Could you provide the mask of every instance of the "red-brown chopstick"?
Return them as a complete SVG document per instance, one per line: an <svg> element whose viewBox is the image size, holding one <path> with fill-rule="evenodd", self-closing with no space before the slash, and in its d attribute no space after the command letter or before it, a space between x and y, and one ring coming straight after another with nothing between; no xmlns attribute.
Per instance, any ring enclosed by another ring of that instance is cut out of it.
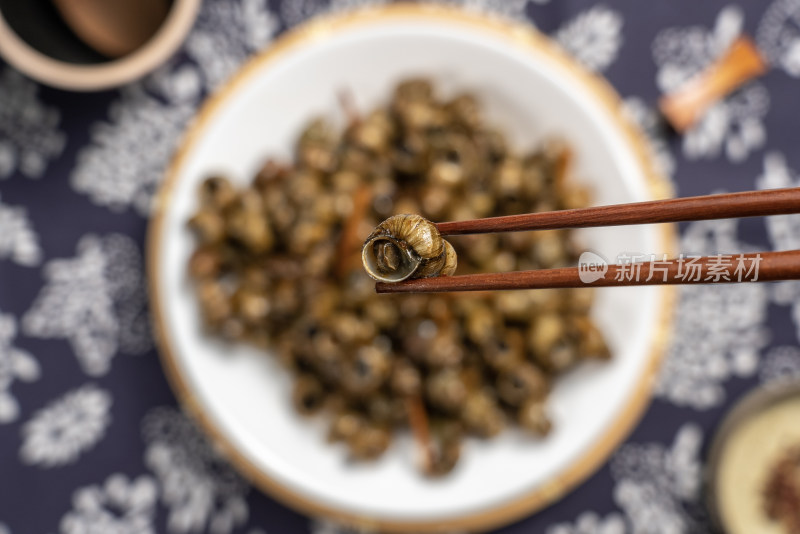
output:
<svg viewBox="0 0 800 534"><path fill-rule="evenodd" d="M790 280L800 280L800 250L779 252L767 252L747 254L724 254L715 256L695 257L610 265L602 277L590 282L582 281L579 267L497 273L486 273L425 278L396 283L376 283L376 292L381 293L423 293L469 291L622 286L677 284L699 284ZM591 272L584 270L584 278Z"/></svg>
<svg viewBox="0 0 800 534"><path fill-rule="evenodd" d="M716 219L776 215L800 212L800 187L792 188L722 194L576 209L437 223L437 227L441 235L456 235L536 230L679 222Z"/></svg>

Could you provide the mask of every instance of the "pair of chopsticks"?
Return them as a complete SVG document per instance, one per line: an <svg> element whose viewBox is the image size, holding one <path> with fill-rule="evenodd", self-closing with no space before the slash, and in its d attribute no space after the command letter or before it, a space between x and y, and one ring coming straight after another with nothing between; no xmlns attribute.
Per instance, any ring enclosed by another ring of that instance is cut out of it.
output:
<svg viewBox="0 0 800 534"><path fill-rule="evenodd" d="M726 283L759 281L800 280L800 250L696 257L611 265L593 265L594 272L603 267L607 269L597 280L586 281L587 270L581 273L581 266L551 269L497 273L485 273L416 279L398 283L376 283L377 293L422 293L468 291L680 284ZM800 187L681 198L635 203L437 223L437 228L442 236L473 234L679 222L800 213Z"/></svg>

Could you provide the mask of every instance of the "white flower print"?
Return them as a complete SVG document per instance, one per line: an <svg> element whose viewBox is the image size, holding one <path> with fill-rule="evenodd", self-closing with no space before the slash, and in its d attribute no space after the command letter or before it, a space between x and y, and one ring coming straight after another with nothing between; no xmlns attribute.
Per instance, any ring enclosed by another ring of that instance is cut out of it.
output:
<svg viewBox="0 0 800 534"><path fill-rule="evenodd" d="M155 534L153 523L157 493L157 489L152 477L143 475L131 481L123 474L114 474L109 477L103 486L94 485L76 490L73 495L73 509L62 518L60 526L61 534Z"/></svg>
<svg viewBox="0 0 800 534"><path fill-rule="evenodd" d="M96 204L120 211L133 207L141 215L146 216L150 213L152 199L181 135L200 102L203 93L212 91L232 74L252 53L265 47L271 40L279 24L265 0L204 1L196 23L183 48L192 62L179 65L167 65L143 81L124 88L119 99L110 106L108 119L94 124L91 130L91 143L80 151L71 178L71 184L74 190L87 196Z"/></svg>
<svg viewBox="0 0 800 534"><path fill-rule="evenodd" d="M280 22L270 9L267 0L210 0L204 2L196 23L186 42L185 51L202 73L206 90L211 91L228 78L251 54L264 48L272 39Z"/></svg>
<svg viewBox="0 0 800 534"><path fill-rule="evenodd" d="M627 530L625 520L621 514L614 512L603 518L594 512L588 511L580 514L573 524L569 523L563 523L552 526L547 529L546 534L625 534Z"/></svg>
<svg viewBox="0 0 800 534"><path fill-rule="evenodd" d="M0 179L8 178L16 171L30 178L38 178L43 175L50 161L60 155L66 143L66 138L63 132L59 130L60 115L57 109L44 105L38 98L38 85L9 67L0 67L0 142Z"/></svg>
<svg viewBox="0 0 800 534"><path fill-rule="evenodd" d="M675 90L692 77L700 72L720 55L725 52L742 30L744 17L742 10L736 6L727 6L719 12L713 29L697 26L678 28L667 28L657 35L653 43L653 55L658 68L656 83L663 92Z"/></svg>
<svg viewBox="0 0 800 534"><path fill-rule="evenodd" d="M197 67L190 63L178 64L168 64L158 69L143 80L141 87L145 89L153 96L158 99L181 106L196 106L200 102L202 94L202 76Z"/></svg>
<svg viewBox="0 0 800 534"><path fill-rule="evenodd" d="M597 5L579 14L556 32L555 39L584 66L591 70L600 72L606 69L616 58L622 43L622 32L623 20L620 13L601 5Z"/></svg>
<svg viewBox="0 0 800 534"><path fill-rule="evenodd" d="M323 0L281 0L280 11L281 19L289 26L293 26L327 10L329 5ZM339 3L343 5L339 9L348 9L369 5L384 3L386 1L372 0L345 0ZM359 4L354 6L345 5L351 2L356 2Z"/></svg>
<svg viewBox="0 0 800 534"><path fill-rule="evenodd" d="M329 520L316 518L318 519L312 519L309 524L309 534L377 534L376 531L366 528L360 528L345 526ZM452 531L445 534L465 534L464 532Z"/></svg>
<svg viewBox="0 0 800 534"><path fill-rule="evenodd" d="M611 463L612 476L615 480L614 500L624 512L630 527L631 534L685 534L708 531L707 520L699 501L702 478L702 464L700 457L703 438L702 430L696 424L686 423L678 431L671 448L659 443L641 444L626 444L615 455Z"/></svg>
<svg viewBox="0 0 800 534"><path fill-rule="evenodd" d="M656 396L680 406L687 406L700 411L722 404L725 398L724 381L736 376L745 378L756 374L760 351L767 345L769 332L765 324L768 301L767 287L757 283L739 284L712 284L693 286L682 286L679 290L679 304L672 341L662 368L656 390ZM755 252L753 247L737 240L737 221L733 219L715 221L701 221L690 224L682 240L682 250L687 254L707 255Z"/></svg>
<svg viewBox="0 0 800 534"><path fill-rule="evenodd" d="M165 101L147 92L142 84L134 84L122 90L120 99L110 105L108 121L102 121L94 124L91 129L91 143L79 152L76 165L70 177L71 186L76 192L87 195L93 203L119 212L133 206L143 217L149 213L152 199L179 138L195 109L196 98L178 99ZM187 71L179 71L177 75L185 75Z"/></svg>
<svg viewBox="0 0 800 534"><path fill-rule="evenodd" d="M629 97L624 100L623 107L626 116L639 127L646 137L649 153L658 173L665 178L672 178L675 168L675 162L666 139L662 120L656 110L637 97Z"/></svg>
<svg viewBox="0 0 800 534"><path fill-rule="evenodd" d="M322 13L334 13L387 4L390 0L319 0L284 0L281 4L281 17L289 26L293 26L305 20ZM527 7L532 4L544 4L550 0L431 0L436 3L459 6L465 9L478 12L490 13L531 23L526 14Z"/></svg>
<svg viewBox="0 0 800 534"><path fill-rule="evenodd" d="M38 379L40 375L40 366L34 357L26 351L12 345L17 332L17 323L14 315L0 313L0 423L7 423L15 421L19 414L19 404L10 392L11 385L17 380L28 382Z"/></svg>
<svg viewBox="0 0 800 534"><path fill-rule="evenodd" d="M340 525L332 521L321 519L313 519L310 524L310 534L364 534L357 531Z"/></svg>
<svg viewBox="0 0 800 534"><path fill-rule="evenodd" d="M757 189L770 189L795 187L800 186L800 177L789 167L783 154L775 150L766 154L764 158L762 174L756 180ZM800 215L796 214L769 217L765 219L770 240L775 250L787 250L800 249Z"/></svg>
<svg viewBox="0 0 800 534"><path fill-rule="evenodd" d="M31 307L23 316L23 330L29 336L47 338L67 338L84 371L91 375L101 375L107 373L112 359L117 352L140 355L151 347L141 256L137 246L129 236L113 234L102 237L89 234L80 239L77 248L77 257L52 260L44 267L45 284Z"/></svg>
<svg viewBox="0 0 800 534"><path fill-rule="evenodd" d="M249 488L224 460L214 451L205 438L185 416L171 408L158 408L145 417L142 426L143 435L147 444L144 461L157 477L163 504L169 509L168 526L170 532L180 534L206 531L210 534L228 534L247 520L249 512L245 497Z"/></svg>
<svg viewBox="0 0 800 534"><path fill-rule="evenodd" d="M789 168L783 154L775 150L766 154L764 158L762 174L756 179L756 186L760 189L784 188L800 186L800 178L795 171ZM800 215L796 214L767 217L765 222L769 239L774 250L793 250L800 249ZM785 281L772 284L772 301L779 305L791 307L792 316L796 326L798 340L800 340L800 281Z"/></svg>
<svg viewBox="0 0 800 534"><path fill-rule="evenodd" d="M507 18L520 20L530 22L526 14L527 6L532 2L528 0L445 0L445 3L449 3L457 5L469 10L480 12L496 14Z"/></svg>
<svg viewBox="0 0 800 534"><path fill-rule="evenodd" d="M111 420L110 409L112 402L111 395L106 391L90 384L72 391L53 401L35 413L22 427L23 443L20 450L20 457L23 463L37 465L43 467L54 467L74 462L81 454L91 448L102 439Z"/></svg>
<svg viewBox="0 0 800 534"><path fill-rule="evenodd" d="M795 381L800 380L800 348L795 346L780 346L771 348L764 358L760 368L759 377L762 382L773 384L777 384L789 381Z"/></svg>
<svg viewBox="0 0 800 534"><path fill-rule="evenodd" d="M750 152L762 146L766 139L766 132L762 120L769 108L769 97L765 88L760 84L754 83L741 89L709 109L705 116L683 137L683 151L686 158L695 159L706 157L716 157L724 146L725 153L730 161L739 162L747 158Z"/></svg>
<svg viewBox="0 0 800 534"><path fill-rule="evenodd" d="M712 106L694 127L683 135L683 153L689 159L714 158L723 152L730 161L737 162L743 160L751 153L765 144L766 132L763 121L769 107L769 96L765 88L757 82L753 82ZM720 11L713 29L696 26L685 28L669 28L660 32L653 41L653 55L658 68L656 80L659 87L663 92L673 91L699 72L725 51L742 30L744 15L739 7L729 6Z"/></svg>
<svg viewBox="0 0 800 534"><path fill-rule="evenodd" d="M42 254L37 235L33 229L24 207L7 205L0 201L0 227L2 231L0 235L0 259L9 258L17 264L25 266L34 266L40 263Z"/></svg>
<svg viewBox="0 0 800 534"><path fill-rule="evenodd" d="M781 68L789 75L793 77L800 77L800 0L775 0L765 11L756 33L756 41L761 52L765 54L772 65Z"/></svg>

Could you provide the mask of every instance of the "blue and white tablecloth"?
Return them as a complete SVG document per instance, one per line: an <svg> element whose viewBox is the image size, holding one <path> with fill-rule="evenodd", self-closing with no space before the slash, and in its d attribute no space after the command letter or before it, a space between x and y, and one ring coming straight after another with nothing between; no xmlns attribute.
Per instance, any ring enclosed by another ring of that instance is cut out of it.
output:
<svg viewBox="0 0 800 534"><path fill-rule="evenodd" d="M79 95L40 86L0 63L0 534L246 534L343 533L336 525L298 515L248 486L212 449L178 407L164 377L151 340L142 265L143 244L150 200L184 128L203 100L251 54L267 46L281 32L315 14L353 8L376 0L206 0L194 29L179 54L155 74L116 91ZM631 114L646 130L659 165L682 196L800 184L800 0L739 1L528 0L450 0L469 7L529 21L557 40L589 68L606 75L623 97ZM677 534L706 532L709 527L702 501L701 475L708 441L727 408L755 384L800 376L800 283L713 285L683 288L674 341L660 376L654 402L636 431L599 472L557 504L499 532L561 534ZM665 135L652 108L659 94L679 85L719 54L742 31L750 33L773 64L773 70L720 102L683 138ZM800 248L800 215L771 218L690 223L682 227L682 251L690 254Z"/></svg>

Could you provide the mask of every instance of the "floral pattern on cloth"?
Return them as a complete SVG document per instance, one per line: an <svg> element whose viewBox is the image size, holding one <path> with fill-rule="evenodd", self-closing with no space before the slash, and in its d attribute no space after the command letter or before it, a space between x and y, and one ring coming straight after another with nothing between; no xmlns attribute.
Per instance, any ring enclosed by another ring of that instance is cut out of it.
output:
<svg viewBox="0 0 800 534"><path fill-rule="evenodd" d="M187 55L192 59L193 65L201 74L204 89L209 92L216 88L234 73L237 68L253 53L262 49L271 41L279 25L279 20L269 8L267 0L212 0L204 2L194 28L187 40L185 47Z"/></svg>
<svg viewBox="0 0 800 534"><path fill-rule="evenodd" d="M779 384L796 381L800 380L800 347L794 346L777 346L770 349L765 356L759 373L760 381L771 384Z"/></svg>
<svg viewBox="0 0 800 534"><path fill-rule="evenodd" d="M761 352L768 344L769 332L765 325L769 295L767 287L758 283L728 284L686 285L679 288L680 311L676 318L672 343L665 359L656 389L656 395L680 406L687 406L701 410L717 406L725 400L724 382L734 377L750 377L757 372ZM713 255L724 251L728 253L745 253L758 251L755 247L739 240L737 234L737 219L727 219L716 221L699 221L689 225L682 240L681 249L687 255Z"/></svg>
<svg viewBox="0 0 800 534"><path fill-rule="evenodd" d="M711 107L701 119L683 137L683 154L689 159L714 158L723 153L732 162L742 162L749 154L763 146L767 140L763 119L769 108L769 94L760 82L751 82ZM653 41L653 56L658 67L656 82L661 91L668 93L676 89L701 71L727 50L733 41L743 30L744 12L738 7L732 5L726 7L719 12L713 28L709 29L702 26L679 27L662 30Z"/></svg>
<svg viewBox="0 0 800 534"><path fill-rule="evenodd" d="M204 532L211 534L228 534L247 520L249 511L245 497L249 489L244 482L208 443L206 439L186 417L173 408L158 408L149 413L143 420L142 431L146 444L144 463L155 474L160 490L160 500L169 510L167 524L169 532L178 534Z"/></svg>
<svg viewBox="0 0 800 534"><path fill-rule="evenodd" d="M696 425L688 422L679 428L670 447L659 443L631 443L623 446L611 461L612 476L615 480L613 492L614 500L625 513L630 532L634 534L658 534L706 532L710 529L709 521L701 502L702 466L700 455L703 439L703 431Z"/></svg>
<svg viewBox="0 0 800 534"><path fill-rule="evenodd" d="M39 86L8 67L0 68L0 179L7 179L16 172L29 178L41 178L48 168L50 161L61 154L66 143L66 135L59 129L60 115L58 109L44 104L39 98Z"/></svg>
<svg viewBox="0 0 800 534"><path fill-rule="evenodd" d="M187 124L196 111L203 95L211 92L230 76L251 54L267 45L276 31L278 22L264 0L211 0L203 2L197 21L184 46L185 52L192 62L179 65L169 64L145 79L122 90L120 99L111 104L107 119L93 124L91 132L92 142L79 153L77 165L71 177L71 183L76 192L87 195L94 203L118 211L133 208L144 217L149 214L152 198L163 176L164 171Z"/></svg>
<svg viewBox="0 0 800 534"><path fill-rule="evenodd" d="M605 517L600 517L596 512L588 511L580 514L573 523L562 523L549 527L545 534L625 534L627 529L624 515L617 513L612 513Z"/></svg>
<svg viewBox="0 0 800 534"><path fill-rule="evenodd" d="M785 155L777 151L771 151L764 156L763 171L756 180L756 184L759 189L767 189L793 187L800 187L800 176L788 166ZM766 220L767 233L773 249L778 251L800 249L800 214L773 216ZM784 281L773 284L772 299L774 303L789 308L796 327L797 339L800 342L800 281Z"/></svg>
<svg viewBox="0 0 800 534"><path fill-rule="evenodd" d="M83 149L78 156L78 162L71 176L71 184L76 192L87 195L92 202L118 212L131 207L146 217L150 210L152 198L183 130L194 112L198 94L192 80L182 79L181 76L192 76L185 71L176 72L174 83L180 89L166 95L164 101L153 95L141 84L136 84L125 89L119 100L111 105L108 120L94 124L91 133L92 143Z"/></svg>
<svg viewBox="0 0 800 534"><path fill-rule="evenodd" d="M317 520L313 520L310 525L310 534L366 534L363 532L342 526L332 521L319 519Z"/></svg>
<svg viewBox="0 0 800 534"><path fill-rule="evenodd" d="M113 358L118 352L141 354L152 348L152 340L150 336L140 252L131 238L120 233L106 236L86 235L78 242L76 258L50 260L43 269L46 283L31 307L23 316L23 329L28 336L47 338L66 338L85 373L96 376L108 373Z"/></svg>
<svg viewBox="0 0 800 534"><path fill-rule="evenodd" d="M62 534L156 534L152 524L156 496L156 487L151 477L141 476L133 480L121 474L115 474L108 477L103 485L94 485L77 489L73 498L73 509L64 516L60 525Z"/></svg>
<svg viewBox="0 0 800 534"><path fill-rule="evenodd" d="M112 404L112 399L110 393L90 384L70 392L55 400L35 413L22 427L23 442L20 451L20 457L23 463L38 465L42 467L52 467L74 462L81 454L95 446L104 436L111 419L110 409Z"/></svg>
<svg viewBox="0 0 800 534"><path fill-rule="evenodd" d="M0 259L9 259L20 265L27 266L34 266L40 264L42 253L38 238L27 215L27 210L23 207L4 204L0 198L0 227L2 231L0 235Z"/></svg>
<svg viewBox="0 0 800 534"><path fill-rule="evenodd" d="M789 75L796 78L800 76L800 0L775 0L765 12L759 24L756 35L757 44L761 52L765 54L772 65L780 68Z"/></svg>
<svg viewBox="0 0 800 534"><path fill-rule="evenodd" d="M322 14L338 13L390 3L392 0L296 0L281 2L281 18L291 27L315 16ZM517 20L531 21L527 16L529 6L545 4L551 0L431 0L432 3L458 6L473 11L494 14Z"/></svg>
<svg viewBox="0 0 800 534"><path fill-rule="evenodd" d="M588 69L599 72L605 70L616 58L622 45L622 34L623 20L621 14L602 5L597 5L581 13L558 30L554 37L564 49Z"/></svg>
<svg viewBox="0 0 800 534"><path fill-rule="evenodd" d="M19 403L10 391L15 381L30 382L37 380L40 375L40 366L37 360L28 352L12 345L17 334L17 321L13 315L0 312L0 424L12 422L17 419L19 412Z"/></svg>

